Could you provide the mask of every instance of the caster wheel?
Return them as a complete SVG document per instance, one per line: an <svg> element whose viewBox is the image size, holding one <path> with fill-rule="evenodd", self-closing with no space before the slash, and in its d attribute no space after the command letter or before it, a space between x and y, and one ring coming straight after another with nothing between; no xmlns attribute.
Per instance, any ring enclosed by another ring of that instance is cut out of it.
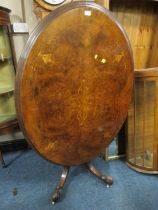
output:
<svg viewBox="0 0 158 210"><path fill-rule="evenodd" d="M111 186L113 183L112 177L108 176L107 175L107 180L106 180L109 186Z"/></svg>
<svg viewBox="0 0 158 210"><path fill-rule="evenodd" d="M59 200L60 196L61 193L59 189L55 191L52 197L52 203L53 205Z"/></svg>

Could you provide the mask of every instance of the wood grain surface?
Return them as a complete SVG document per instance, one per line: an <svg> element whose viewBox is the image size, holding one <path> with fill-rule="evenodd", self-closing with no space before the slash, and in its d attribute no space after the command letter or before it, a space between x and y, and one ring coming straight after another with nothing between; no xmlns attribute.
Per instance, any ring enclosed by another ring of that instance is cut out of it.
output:
<svg viewBox="0 0 158 210"><path fill-rule="evenodd" d="M113 14L123 26L127 33L132 47L134 58L135 68L140 69L156 67L158 66L158 55L157 51L158 47L158 2L156 1L146 1L126 0L111 0L110 3L110 8ZM141 55L141 60L140 58Z"/></svg>
<svg viewBox="0 0 158 210"><path fill-rule="evenodd" d="M28 41L21 56L18 66L18 72L16 80L16 100L18 116L21 127L26 137L35 149L45 158L57 164L66 165L77 165L87 162L99 154L112 140L117 134L125 119L130 101L133 81L133 60L128 40L122 28L106 9L94 3L82 2L75 2L60 7L48 15L35 30Z"/></svg>

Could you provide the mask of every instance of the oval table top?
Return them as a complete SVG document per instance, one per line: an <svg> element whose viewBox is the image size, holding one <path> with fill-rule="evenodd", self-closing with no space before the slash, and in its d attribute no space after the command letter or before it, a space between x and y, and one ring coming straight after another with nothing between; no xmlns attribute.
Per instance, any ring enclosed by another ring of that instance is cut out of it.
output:
<svg viewBox="0 0 158 210"><path fill-rule="evenodd" d="M54 163L67 166L76 165L88 162L102 152L117 134L125 119L130 101L133 82L133 59L129 42L122 28L109 11L97 4L88 2L75 2L60 7L51 13L39 24L30 37L24 49L19 61L16 82L16 97L17 113L21 128L27 139L38 153L48 160Z"/></svg>

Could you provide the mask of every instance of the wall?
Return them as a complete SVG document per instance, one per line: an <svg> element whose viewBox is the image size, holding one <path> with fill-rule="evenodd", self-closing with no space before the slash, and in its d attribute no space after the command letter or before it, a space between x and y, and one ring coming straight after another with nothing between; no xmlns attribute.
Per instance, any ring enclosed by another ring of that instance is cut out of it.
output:
<svg viewBox="0 0 158 210"><path fill-rule="evenodd" d="M35 16L33 12L33 0L1 0L0 2L0 6L2 6L8 8L12 10L10 14L11 23L20 22L27 22L29 29L29 33L31 33L31 32L37 24L37 21ZM15 49L16 56L17 62L19 58L22 50L28 38L28 35L24 34L26 35L14 35L13 37L15 48Z"/></svg>

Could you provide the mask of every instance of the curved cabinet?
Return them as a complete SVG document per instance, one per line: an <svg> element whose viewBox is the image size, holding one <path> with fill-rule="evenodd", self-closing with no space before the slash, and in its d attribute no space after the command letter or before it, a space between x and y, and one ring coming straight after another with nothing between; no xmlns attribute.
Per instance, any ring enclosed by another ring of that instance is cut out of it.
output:
<svg viewBox="0 0 158 210"><path fill-rule="evenodd" d="M138 171L149 173L158 173L158 68L150 68L152 69L135 70L135 85L134 89L133 98L128 114L127 133L127 161L128 165Z"/></svg>
<svg viewBox="0 0 158 210"><path fill-rule="evenodd" d="M131 45L134 57L134 63L135 69L140 69L135 71L135 86L133 96L132 104L131 104L127 120L125 124L121 130L119 138L127 152L127 161L129 165L138 171L149 173L158 173L158 162L157 158L158 150L158 122L157 105L158 101L157 97L158 93L158 55L157 51L158 47L158 1L149 1L145 0L141 1L119 0L121 1L114 0L110 0L110 9L115 17L120 21L128 35Z"/></svg>

